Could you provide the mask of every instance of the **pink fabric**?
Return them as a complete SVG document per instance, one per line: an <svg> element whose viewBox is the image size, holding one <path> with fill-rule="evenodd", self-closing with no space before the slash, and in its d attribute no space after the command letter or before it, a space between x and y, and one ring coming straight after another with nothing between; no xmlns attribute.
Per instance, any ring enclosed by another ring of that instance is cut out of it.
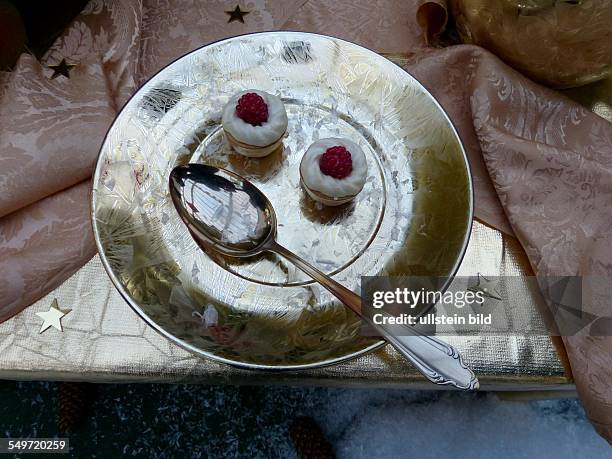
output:
<svg viewBox="0 0 612 459"><path fill-rule="evenodd" d="M2 218L0 222L0 293L2 301L0 309L0 322L9 318L18 310L43 296L73 274L96 253L95 245L89 219L90 212L89 197L91 186L90 180L86 180L63 191L54 194Z"/></svg>
<svg viewBox="0 0 612 459"><path fill-rule="evenodd" d="M236 2L166 1L93 0L58 40L40 64L24 54L13 73L0 73L0 313L3 321L62 282L95 253L88 212L87 181L105 133L116 113L138 86L168 62L197 47L220 38L255 31L288 28L326 33L349 39L381 52L405 52L414 56L408 69L436 95L458 128L468 150L475 180L477 217L505 231L514 231L526 250L536 273L612 276L612 125L557 93L534 84L481 48L462 45L441 50L429 50L416 23L416 10L421 1L397 0L251 0L241 8L250 12L243 23L229 22L225 11L234 9ZM582 401L595 425L605 438L612 439L612 338L573 337L564 340ZM76 64L69 77L51 78L53 71L46 67L64 59Z"/></svg>
<svg viewBox="0 0 612 459"><path fill-rule="evenodd" d="M554 92L533 83L481 48L463 45L427 53L408 68L433 92L454 121L467 148L476 182L477 200L481 199L478 216L497 226L505 220L491 200L482 202L483 190L478 193L478 186L492 190L499 196L507 219L526 252L535 273L545 276L576 275L612 278L612 128L610 123ZM612 336L587 337L571 336L563 339L577 387L584 405L595 427L608 441L612 441ZM596 309L595 305L586 304L586 309Z"/></svg>

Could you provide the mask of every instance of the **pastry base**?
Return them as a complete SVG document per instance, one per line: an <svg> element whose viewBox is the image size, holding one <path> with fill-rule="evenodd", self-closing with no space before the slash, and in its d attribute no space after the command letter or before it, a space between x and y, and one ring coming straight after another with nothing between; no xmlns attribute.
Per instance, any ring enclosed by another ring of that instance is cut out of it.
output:
<svg viewBox="0 0 612 459"><path fill-rule="evenodd" d="M316 190L310 189L305 183L301 174L300 173L301 184L304 189L310 197L314 200L323 204L327 206L339 206L347 203L353 200L356 195L347 196L336 198L326 195Z"/></svg>
<svg viewBox="0 0 612 459"><path fill-rule="evenodd" d="M281 135L279 139L273 143L269 145L261 147L247 144L236 139L226 130L224 130L225 135L232 148L238 153L244 156L249 157L260 158L269 155L280 147L286 132Z"/></svg>

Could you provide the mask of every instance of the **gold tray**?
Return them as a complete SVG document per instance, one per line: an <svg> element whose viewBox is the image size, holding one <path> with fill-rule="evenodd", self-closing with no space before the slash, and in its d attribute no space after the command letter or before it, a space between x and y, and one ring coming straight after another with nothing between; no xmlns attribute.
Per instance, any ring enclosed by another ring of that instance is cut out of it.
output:
<svg viewBox="0 0 612 459"><path fill-rule="evenodd" d="M96 166L92 197L92 215L95 236L103 265L122 296L146 322L170 340L199 355L248 368L298 369L332 364L377 348L382 341L359 335L360 320L283 259L270 254L247 262L212 258L198 249L173 207L167 188L170 169L179 164L198 161L230 169L250 179L265 192L275 207L279 222L279 242L357 291L361 275L420 275L453 276L466 249L472 221L473 198L469 166L457 133L438 103L412 76L388 60L358 45L320 35L289 32L270 32L236 37L205 46L175 61L148 81L124 107L107 134ZM353 203L337 208L322 207L309 199L299 185L299 161L311 141L330 136L348 137L365 149L370 173L365 187ZM281 95L290 118L284 148L263 159L248 159L232 152L220 128L221 108L233 93L251 87Z"/></svg>

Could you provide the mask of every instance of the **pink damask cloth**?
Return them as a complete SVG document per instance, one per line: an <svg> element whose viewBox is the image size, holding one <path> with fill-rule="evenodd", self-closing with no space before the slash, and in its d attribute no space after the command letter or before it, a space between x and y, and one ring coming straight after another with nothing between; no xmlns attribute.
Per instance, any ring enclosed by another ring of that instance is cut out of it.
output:
<svg viewBox="0 0 612 459"><path fill-rule="evenodd" d="M0 322L7 319L67 279L96 252L89 222L89 178L105 133L116 114L135 89L166 64L190 50L228 36L264 30L289 29L324 33L347 39L384 53L402 53L412 56L408 68L438 98L458 128L469 155L474 175L477 218L519 238L536 273L547 275L594 275L612 277L612 125L557 93L537 85L479 47L464 45L435 50L428 47L416 17L420 0L250 0L239 6L249 14L229 23L227 11L235 10L235 1L163 0L92 0L40 62L24 53L13 72L0 72ZM571 337L563 339L579 392L593 424L606 439L612 440L612 337ZM66 70L69 78L48 67L63 61L76 66Z"/></svg>

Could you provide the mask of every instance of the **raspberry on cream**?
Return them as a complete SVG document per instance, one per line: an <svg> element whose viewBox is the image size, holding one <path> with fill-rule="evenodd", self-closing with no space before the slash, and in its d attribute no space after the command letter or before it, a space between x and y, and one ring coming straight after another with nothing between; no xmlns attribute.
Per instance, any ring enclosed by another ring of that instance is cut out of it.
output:
<svg viewBox="0 0 612 459"><path fill-rule="evenodd" d="M249 92L240 97L236 106L236 115L244 121L254 126L260 126L268 120L268 106L261 96L253 92Z"/></svg>
<svg viewBox="0 0 612 459"><path fill-rule="evenodd" d="M350 152L343 146L334 146L326 150L324 154L319 157L319 165L322 173L333 177L337 179L342 179L348 176L352 171L352 157Z"/></svg>

